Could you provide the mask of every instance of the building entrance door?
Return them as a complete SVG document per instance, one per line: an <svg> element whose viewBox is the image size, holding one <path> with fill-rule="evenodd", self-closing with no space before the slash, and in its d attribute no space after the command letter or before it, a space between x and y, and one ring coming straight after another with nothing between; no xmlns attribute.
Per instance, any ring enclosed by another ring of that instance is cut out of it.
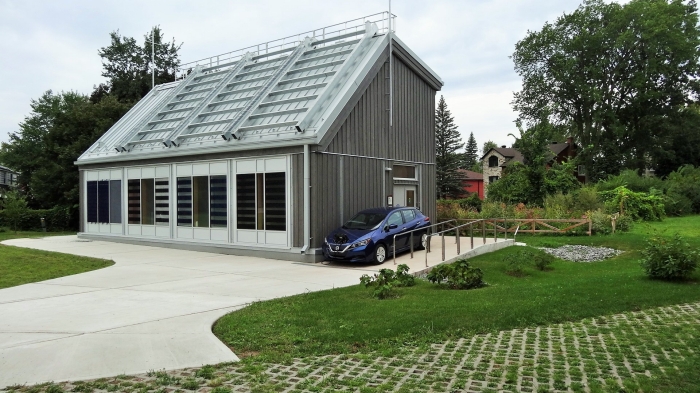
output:
<svg viewBox="0 0 700 393"><path fill-rule="evenodd" d="M416 207L416 185L394 185L394 191L393 200L394 206L409 207Z"/></svg>

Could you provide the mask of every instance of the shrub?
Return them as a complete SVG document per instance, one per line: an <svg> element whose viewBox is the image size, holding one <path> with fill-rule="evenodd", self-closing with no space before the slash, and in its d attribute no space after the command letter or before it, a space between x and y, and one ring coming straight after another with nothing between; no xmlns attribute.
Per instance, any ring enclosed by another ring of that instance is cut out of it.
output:
<svg viewBox="0 0 700 393"><path fill-rule="evenodd" d="M629 215L633 220L658 221L665 217L664 199L658 190L652 189L650 193L638 192L631 191L623 186L620 186L611 191L600 192L601 196L605 202L606 211L609 213L620 212L621 215Z"/></svg>
<svg viewBox="0 0 700 393"><path fill-rule="evenodd" d="M672 206L676 210L669 213L669 209L667 209L667 214L671 214L678 215L694 213L700 213L700 167L697 168L688 164L669 174L667 181L668 185L667 198L670 201Z"/></svg>
<svg viewBox="0 0 700 393"><path fill-rule="evenodd" d="M612 233L612 222L611 215L606 213L603 210L599 209L594 211L589 211L585 214L592 220L592 230L594 234L608 234ZM625 232L630 231L634 222L630 216L626 215L619 215L616 221L616 232Z"/></svg>
<svg viewBox="0 0 700 393"><path fill-rule="evenodd" d="M374 287L372 294L372 296L380 299L385 299L399 296L395 289L399 287L407 287L415 285L415 279L412 275L408 274L409 268L406 264L402 264L397 267L396 273L390 269L382 269L376 274L372 276L366 275L361 276L360 281L366 288Z"/></svg>
<svg viewBox="0 0 700 393"><path fill-rule="evenodd" d="M506 255L504 259L506 263L506 273L513 276L517 277L521 277L525 275L524 269L527 263L528 251L519 249L518 251Z"/></svg>
<svg viewBox="0 0 700 393"><path fill-rule="evenodd" d="M670 239L657 236L648 240L646 247L642 253L644 258L641 261L641 265L646 274L650 277L656 279L676 280L688 278L697 267L699 258L698 252L692 249L688 243L677 233Z"/></svg>
<svg viewBox="0 0 700 393"><path fill-rule="evenodd" d="M481 269L470 266L466 259L462 259L450 264L443 264L436 266L428 273L427 278L430 282L453 289L466 289L479 288L486 285L483 281L483 273Z"/></svg>
<svg viewBox="0 0 700 393"><path fill-rule="evenodd" d="M506 256L504 259L506 263L506 273L513 276L520 277L525 275L524 268L530 264L537 269L541 271L552 270L552 264L556 258L553 256L540 250L519 247L514 251Z"/></svg>
<svg viewBox="0 0 700 393"><path fill-rule="evenodd" d="M606 179L598 182L597 185L598 190L603 192L615 190L620 187L624 187L632 191L648 193L653 189L661 190L665 190L666 186L662 179L651 176L641 176L634 170L626 169L616 176L610 176Z"/></svg>
<svg viewBox="0 0 700 393"><path fill-rule="evenodd" d="M541 271L550 270L552 269L551 266L555 259L555 257L545 252L530 253L532 256L532 261L535 268Z"/></svg>
<svg viewBox="0 0 700 393"><path fill-rule="evenodd" d="M75 230L78 219L78 209L67 206L57 206L51 209L34 210L30 209L24 209L19 216L17 223L17 230L41 230L41 218L45 219L47 231L64 231ZM9 219L6 210L0 210L0 226L9 226Z"/></svg>

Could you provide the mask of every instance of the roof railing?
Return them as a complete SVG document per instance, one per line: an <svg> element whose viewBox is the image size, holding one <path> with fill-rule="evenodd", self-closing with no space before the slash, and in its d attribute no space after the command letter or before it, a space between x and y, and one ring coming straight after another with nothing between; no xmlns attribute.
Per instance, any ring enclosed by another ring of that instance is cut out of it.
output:
<svg viewBox="0 0 700 393"><path fill-rule="evenodd" d="M281 56L298 46L308 37L328 44L336 39L342 39L349 33L364 30L366 22L376 23L379 34L387 33L389 28L389 13L385 11L374 14L324 27L275 40L266 42L194 61L180 65L176 71L176 79L182 79L195 67L200 65L206 68L213 69L219 66L223 67L231 65L239 60L249 52L255 57L259 58L266 57ZM394 32L396 29L396 15L392 15L392 25Z"/></svg>

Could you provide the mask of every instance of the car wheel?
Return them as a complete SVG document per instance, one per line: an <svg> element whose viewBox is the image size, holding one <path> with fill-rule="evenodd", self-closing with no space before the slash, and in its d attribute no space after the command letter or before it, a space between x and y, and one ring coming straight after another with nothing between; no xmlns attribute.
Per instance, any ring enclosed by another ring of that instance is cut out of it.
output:
<svg viewBox="0 0 700 393"><path fill-rule="evenodd" d="M425 249L426 249L428 241L428 237L427 233L424 233L421 235L420 242L418 249L422 250Z"/></svg>
<svg viewBox="0 0 700 393"><path fill-rule="evenodd" d="M381 264L385 262L387 256L387 252L386 247L382 244L378 244L375 250L375 256L374 260L376 264Z"/></svg>

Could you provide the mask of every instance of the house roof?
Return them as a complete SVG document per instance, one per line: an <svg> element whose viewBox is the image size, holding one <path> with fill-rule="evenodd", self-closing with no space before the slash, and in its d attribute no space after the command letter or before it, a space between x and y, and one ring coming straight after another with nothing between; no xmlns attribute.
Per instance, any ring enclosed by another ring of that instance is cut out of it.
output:
<svg viewBox="0 0 700 393"><path fill-rule="evenodd" d="M458 173L462 176L462 179L469 180L483 180L483 174L478 172L467 170L462 169L458 169Z"/></svg>
<svg viewBox="0 0 700 393"><path fill-rule="evenodd" d="M398 55L410 59L409 63L425 81L439 91L443 83L439 77L393 34L388 34L388 13L383 13L202 60L184 65L183 79L155 87L75 162L81 164L150 158L319 143L361 82L388 47L390 35Z"/></svg>
<svg viewBox="0 0 700 393"><path fill-rule="evenodd" d="M518 149L512 148L507 148L497 147L489 150L481 159L482 161L491 151L495 151L502 155L507 160L500 166L506 166L515 162L524 163L524 157ZM552 143L548 145L553 154L553 158L557 156L563 152L569 145L568 143Z"/></svg>

